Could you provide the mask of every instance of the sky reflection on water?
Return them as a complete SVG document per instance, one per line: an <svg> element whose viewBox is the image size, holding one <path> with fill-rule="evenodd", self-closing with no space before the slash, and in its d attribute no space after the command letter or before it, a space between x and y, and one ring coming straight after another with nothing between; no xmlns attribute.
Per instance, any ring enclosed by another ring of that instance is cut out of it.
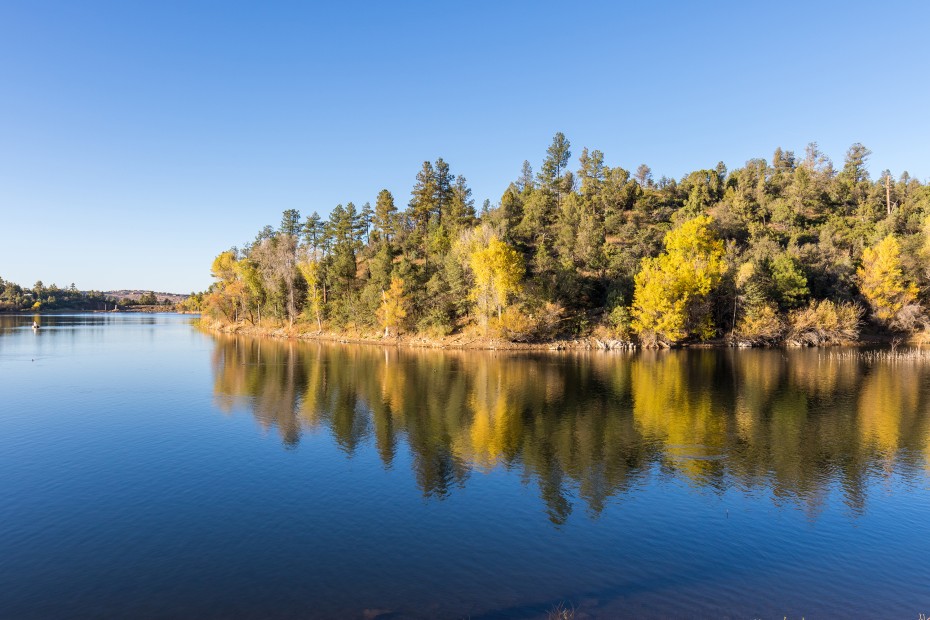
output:
<svg viewBox="0 0 930 620"><path fill-rule="evenodd" d="M915 617L930 610L930 589L921 567L930 553L926 514L930 514L930 363L915 359L886 362L858 359L844 351L701 351L620 355L417 351L211 336L192 329L188 318L169 315L43 316L40 334L31 331L32 316L0 317L0 618L86 617L541 618L562 602L592 617Z"/></svg>

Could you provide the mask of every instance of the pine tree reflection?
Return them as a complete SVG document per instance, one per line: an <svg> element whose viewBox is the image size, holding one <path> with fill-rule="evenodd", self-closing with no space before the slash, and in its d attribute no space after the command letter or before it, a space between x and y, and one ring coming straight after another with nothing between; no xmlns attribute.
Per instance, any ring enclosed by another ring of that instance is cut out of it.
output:
<svg viewBox="0 0 930 620"><path fill-rule="evenodd" d="M870 480L883 474L925 475L928 429L927 363L866 362L827 351L706 351L645 353L627 356L595 354L542 355L409 350L263 340L218 336L213 359L216 403L223 411L247 407L265 429L276 429L286 446L297 446L303 430L327 430L347 455L372 442L386 467L393 467L400 444L409 447L416 482L426 496L443 498L465 484L471 474L501 468L523 470L525 480L535 482L553 523L565 522L579 499L592 516L659 475L672 475L703 491L717 493L729 488L768 492L775 502L797 504L815 518L832 488L839 487L852 511L864 510Z"/></svg>

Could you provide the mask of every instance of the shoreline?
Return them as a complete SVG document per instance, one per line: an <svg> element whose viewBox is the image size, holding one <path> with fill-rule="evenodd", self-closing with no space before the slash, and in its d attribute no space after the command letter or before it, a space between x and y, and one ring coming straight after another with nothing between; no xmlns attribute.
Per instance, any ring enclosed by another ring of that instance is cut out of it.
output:
<svg viewBox="0 0 930 620"><path fill-rule="evenodd" d="M101 309L65 308L57 308L49 310L33 310L29 309L11 310L0 310L0 314L15 315L37 315L42 316L46 315L67 314L109 314L132 313L149 313L153 314L157 313L162 314L166 313L175 314L198 314L200 313L185 311L180 311L171 306L129 306L117 310L109 309L105 310Z"/></svg>
<svg viewBox="0 0 930 620"><path fill-rule="evenodd" d="M868 334L855 341L806 346L787 343L768 345L745 346L722 338L700 342L683 343L670 347L645 347L636 342L610 339L601 339L593 335L540 342L514 342L503 339L459 333L441 337L431 337L420 334L407 334L386 338L371 333L355 332L307 331L296 326L288 328L284 326L274 328L244 324L227 324L202 318L196 324L199 328L215 333L284 340L319 341L346 344L359 344L420 349L514 351L603 351L624 352L684 349L775 349L895 347L900 346L917 347L930 344L927 334L919 333L906 336L883 334Z"/></svg>
<svg viewBox="0 0 930 620"><path fill-rule="evenodd" d="M275 328L241 325L223 324L202 319L196 323L202 329L215 333L284 340L319 341L346 344L357 344L420 349L532 351L589 350L635 351L641 348L635 343L620 341L602 341L592 338L563 339L544 342L524 343L460 333L437 338L425 336L421 334L407 334L385 338L373 334L321 331L305 331L298 328L279 327Z"/></svg>

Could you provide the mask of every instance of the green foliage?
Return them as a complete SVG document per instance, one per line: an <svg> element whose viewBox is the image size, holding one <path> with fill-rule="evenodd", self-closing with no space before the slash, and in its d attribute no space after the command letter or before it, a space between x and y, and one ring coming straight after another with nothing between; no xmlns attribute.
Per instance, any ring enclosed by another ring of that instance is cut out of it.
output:
<svg viewBox="0 0 930 620"><path fill-rule="evenodd" d="M615 335L619 338L624 339L628 339L632 333L632 323L633 319L629 308L621 303L613 307L608 316L609 323Z"/></svg>
<svg viewBox="0 0 930 620"><path fill-rule="evenodd" d="M547 156L543 163L539 176L539 180L543 186L551 191L558 193L561 191L561 183L565 169L571 156L570 143L562 132L557 132L553 138L551 145L547 148Z"/></svg>
<svg viewBox="0 0 930 620"><path fill-rule="evenodd" d="M769 263L774 298L782 309L794 308L801 304L809 293L806 277L793 257L786 253L782 253Z"/></svg>
<svg viewBox="0 0 930 620"><path fill-rule="evenodd" d="M896 180L886 170L873 182L868 172L869 149L857 143L847 152L840 172L813 142L800 156L778 147L769 161L757 157L730 171L722 163L686 174L681 179L657 178L645 163L634 172L611 166L602 151L584 147L572 172L570 141L558 132L543 155L537 176L528 160L494 206L487 202L478 214L468 182L441 158L421 164L406 208L398 209L389 190L380 191L371 206L337 205L325 219L314 213L301 222L298 211L284 211L279 227L265 226L250 245L220 254L211 267L217 282L202 296L202 311L225 321L289 326L299 316L321 329L384 329L379 313L395 278L402 280L406 327L444 335L478 323L484 331L522 340L591 333L625 339L637 334L644 344L668 344L726 334L739 343L829 343L858 333L855 299L867 300L877 322L901 330L925 324L923 304L930 300L930 188L904 173ZM40 282L28 290L0 281L0 308L56 307L76 293L51 290Z"/></svg>
<svg viewBox="0 0 930 620"><path fill-rule="evenodd" d="M158 300L156 295L151 291L141 294L138 303L141 305L154 305L158 304Z"/></svg>
<svg viewBox="0 0 930 620"><path fill-rule="evenodd" d="M0 278L0 312L29 310L40 311L73 310L81 311L104 310L112 310L117 303L117 299L98 291L79 291L73 282L67 289L59 288L55 283L46 287L40 279L29 289L13 282ZM128 301L134 301L128 298L123 298Z"/></svg>

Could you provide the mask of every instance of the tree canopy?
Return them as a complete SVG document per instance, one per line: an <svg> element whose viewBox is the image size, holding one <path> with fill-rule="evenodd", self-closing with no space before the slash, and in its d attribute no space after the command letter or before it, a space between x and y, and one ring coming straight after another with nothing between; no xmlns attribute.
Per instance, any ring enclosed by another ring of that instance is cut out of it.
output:
<svg viewBox="0 0 930 620"><path fill-rule="evenodd" d="M671 344L725 337L744 342L812 341L811 322L830 315L843 318L832 333L857 335L864 306L874 330L909 330L923 327L930 291L930 188L903 171L896 179L886 170L873 182L868 170L870 150L858 143L850 147L839 170L814 142L807 146L802 157L778 147L770 160L755 158L732 170L722 163L698 169L677 179L658 175L646 164L638 164L634 172L610 164L604 152L583 146L573 172L571 142L557 132L536 169L528 159L515 167L516 179L478 213L467 180L442 158L425 162L413 175L409 200L400 200L385 189L373 198L374 206L336 205L325 219L315 211L303 220L295 209L285 209L278 227L265 226L250 243L220 254L212 267L216 281L205 297L204 312L216 320L267 325L312 325L313 330L406 331L437 335L476 329L485 333L538 339L595 335L638 339L645 344ZM831 341L822 329L815 341Z"/></svg>

